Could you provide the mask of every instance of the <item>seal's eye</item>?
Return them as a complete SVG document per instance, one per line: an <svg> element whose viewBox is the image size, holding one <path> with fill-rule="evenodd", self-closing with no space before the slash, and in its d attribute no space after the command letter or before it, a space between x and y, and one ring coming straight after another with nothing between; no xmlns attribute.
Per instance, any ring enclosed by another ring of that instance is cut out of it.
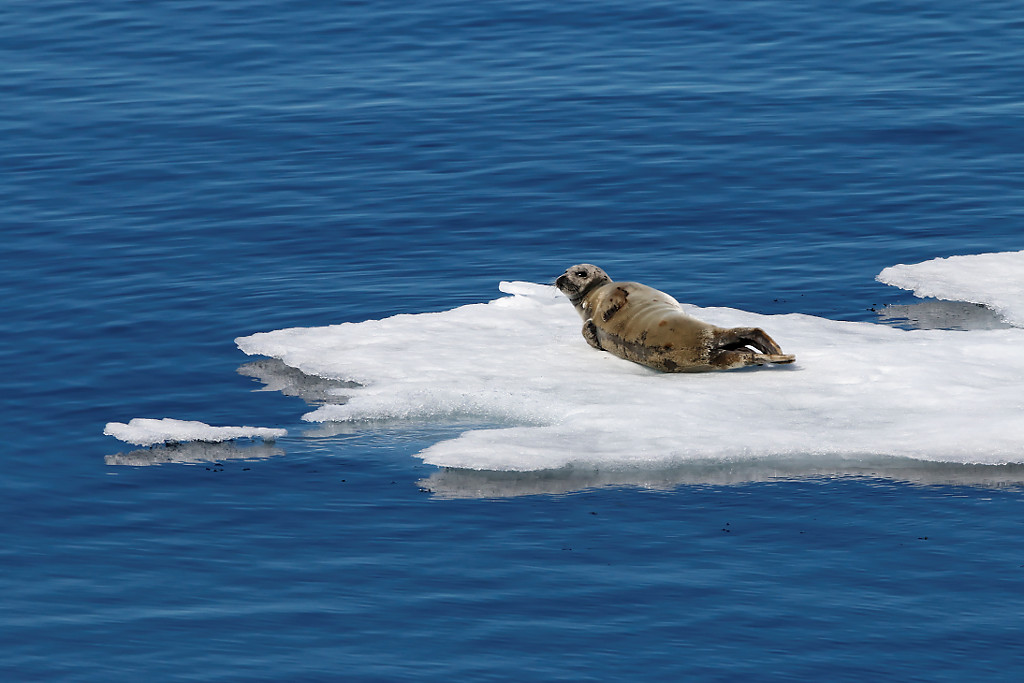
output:
<svg viewBox="0 0 1024 683"><path fill-rule="evenodd" d="M577 277L586 277L588 272L584 270L580 270L575 273Z"/></svg>

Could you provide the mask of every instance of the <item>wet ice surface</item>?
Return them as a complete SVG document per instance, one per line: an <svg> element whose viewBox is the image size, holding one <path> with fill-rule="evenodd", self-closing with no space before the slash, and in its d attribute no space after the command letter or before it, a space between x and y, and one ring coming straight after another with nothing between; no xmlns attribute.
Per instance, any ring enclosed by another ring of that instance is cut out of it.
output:
<svg viewBox="0 0 1024 683"><path fill-rule="evenodd" d="M418 455L429 464L464 470L519 472L558 470L617 472L689 469L682 481L701 468L747 470L740 478L762 478L757 472L859 471L898 461L986 465L1024 462L1024 354L1024 329L948 330L904 330L868 323L841 322L798 314L767 316L732 309L683 306L690 314L720 326L761 326L798 360L794 365L695 375L659 373L590 348L580 334L580 320L567 300L551 286L505 281L499 288L508 296L451 310L315 328L290 328L238 338L238 347L248 354L273 357L307 375L361 385L321 388L326 397L304 420L352 425L476 423L501 426L469 430L424 449ZM1024 321L1020 252L951 259L889 269L879 276L926 294L990 303L1009 321ZM1005 476L984 469L981 479Z"/></svg>
<svg viewBox="0 0 1024 683"><path fill-rule="evenodd" d="M347 400L342 391L360 386L356 383L340 381L308 375L297 369L289 366L275 358L266 358L247 363L236 369L239 374L256 379L264 384L262 391L276 391L288 396L294 396L312 405L328 403L343 403Z"/></svg>
<svg viewBox="0 0 1024 683"><path fill-rule="evenodd" d="M969 331L967 330L1001 329L1013 327L992 310L981 304L936 300L929 300L916 304L896 304L885 306L877 311L880 322L909 329L936 329Z"/></svg>

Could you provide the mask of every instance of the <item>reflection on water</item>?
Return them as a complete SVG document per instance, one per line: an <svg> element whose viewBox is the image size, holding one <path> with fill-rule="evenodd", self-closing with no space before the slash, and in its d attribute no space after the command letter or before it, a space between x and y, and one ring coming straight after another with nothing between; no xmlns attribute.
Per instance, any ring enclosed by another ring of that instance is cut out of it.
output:
<svg viewBox="0 0 1024 683"><path fill-rule="evenodd" d="M848 460L829 462L820 458L785 461L744 461L689 463L670 468L648 470L639 468L607 471L577 467L533 472L494 472L444 468L417 483L440 499L501 498L543 494L566 494L599 487L632 487L656 490L670 490L683 485L723 486L753 483L846 477L876 478L927 486L947 485L998 488L1024 486L1024 465L982 465L928 462L905 458L876 457L853 461Z"/></svg>
<svg viewBox="0 0 1024 683"><path fill-rule="evenodd" d="M889 305L877 311L880 322L905 329L980 330L1012 328L990 309L980 304L938 300L928 300L921 303L904 305Z"/></svg>
<svg viewBox="0 0 1024 683"><path fill-rule="evenodd" d="M207 442L190 442L135 450L128 453L121 453L105 456L106 465L129 466L145 466L169 463L192 464L230 460L260 460L283 455L284 451L276 446L261 442L257 442L244 446L234 441L213 443Z"/></svg>

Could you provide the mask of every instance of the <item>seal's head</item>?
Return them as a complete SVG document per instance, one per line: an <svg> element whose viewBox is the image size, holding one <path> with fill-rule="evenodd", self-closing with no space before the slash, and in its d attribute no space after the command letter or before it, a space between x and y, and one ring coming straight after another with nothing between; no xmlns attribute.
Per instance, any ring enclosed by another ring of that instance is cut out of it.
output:
<svg viewBox="0 0 1024 683"><path fill-rule="evenodd" d="M612 281L610 277L600 268L591 264L579 264L571 267L555 280L555 285L562 293L566 295L574 306L578 307L585 296L594 288Z"/></svg>

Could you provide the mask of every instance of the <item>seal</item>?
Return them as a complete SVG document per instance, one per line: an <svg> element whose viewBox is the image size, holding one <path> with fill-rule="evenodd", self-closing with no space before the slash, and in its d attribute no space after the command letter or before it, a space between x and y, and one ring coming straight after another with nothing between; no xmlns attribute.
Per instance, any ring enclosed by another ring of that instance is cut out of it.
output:
<svg viewBox="0 0 1024 683"><path fill-rule="evenodd" d="M556 279L555 286L568 297L584 321L582 335L594 349L608 351L624 359L666 372L698 372L735 369L755 365L793 363L796 356L784 354L778 344L759 327L721 328L687 315L676 300L668 294L637 282L615 282L600 268L591 264L580 264L571 267Z"/></svg>

